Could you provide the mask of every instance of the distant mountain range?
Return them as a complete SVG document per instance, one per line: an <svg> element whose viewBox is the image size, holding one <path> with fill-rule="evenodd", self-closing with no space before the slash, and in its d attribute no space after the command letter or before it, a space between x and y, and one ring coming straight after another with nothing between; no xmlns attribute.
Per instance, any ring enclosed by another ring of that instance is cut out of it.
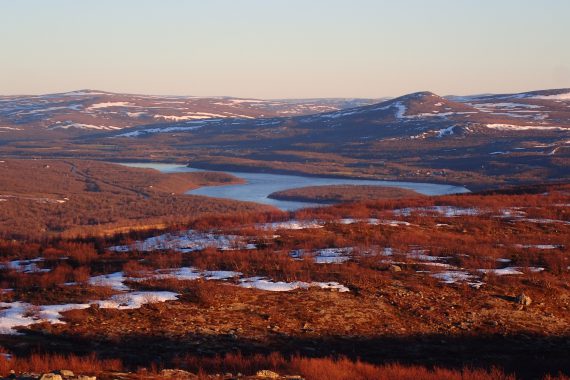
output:
<svg viewBox="0 0 570 380"><path fill-rule="evenodd" d="M111 131L151 124L170 123L211 119L234 118L247 120L256 118L303 115L331 111L374 103L373 99L336 99L266 100L225 97L204 97L160 96L121 94L90 90L82 90L65 93L33 96L0 96L0 132L25 132L31 129L35 132L67 130L71 134L82 134L88 132L107 130Z"/></svg>
<svg viewBox="0 0 570 380"><path fill-rule="evenodd" d="M292 115L272 117L266 115L255 120L223 120L216 118L207 122L194 120L181 123L162 123L148 127L141 127L129 132L117 135L135 137L150 133L192 131L210 126L237 131L242 127L247 129L256 128L265 132L279 133L283 126L288 129L296 128L311 136L321 133L326 140L337 138L339 134L349 139L402 137L414 139L435 137L440 138L447 136L474 133L518 132L523 131L545 132L558 131L567 132L570 125L570 89L562 89L513 94L475 96L471 97L441 97L430 92L419 92L376 103L346 108L357 100L334 103L336 110L323 112L314 112L327 107L322 105L322 100L316 100L307 107L299 108L298 103L293 103L295 111L280 111ZM311 110L314 115L298 117ZM362 104L370 100L360 100Z"/></svg>
<svg viewBox="0 0 570 380"><path fill-rule="evenodd" d="M430 92L418 92L391 99L331 99L267 100L214 97L206 98L117 94L88 90L39 96L0 96L0 154L14 156L55 157L72 157L189 162L195 166L218 169L263 170L310 174L460 183L480 188L501 184L564 180L570 177L570 89L555 89L512 94L461 96L439 96Z"/></svg>

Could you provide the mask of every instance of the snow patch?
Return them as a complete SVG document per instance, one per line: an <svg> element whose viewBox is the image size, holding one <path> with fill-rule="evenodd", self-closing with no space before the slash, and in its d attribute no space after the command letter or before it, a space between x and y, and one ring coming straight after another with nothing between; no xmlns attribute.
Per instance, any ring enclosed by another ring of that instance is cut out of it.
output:
<svg viewBox="0 0 570 380"><path fill-rule="evenodd" d="M152 128L123 133L115 136L116 137L137 137L142 136L147 134L160 133L181 132L195 130L203 127L203 124L198 126L178 126L174 127L156 128Z"/></svg>
<svg viewBox="0 0 570 380"><path fill-rule="evenodd" d="M533 249L548 250L549 250L561 248L564 247L560 245L544 244L537 244L533 245L529 244L515 244L515 247L520 248L530 249L535 248Z"/></svg>
<svg viewBox="0 0 570 380"><path fill-rule="evenodd" d="M101 308L126 309L134 309L139 308L144 304L164 302L178 299L179 294L168 291L135 291L137 292L132 292L117 294L111 297L110 299L96 302Z"/></svg>
<svg viewBox="0 0 570 380"><path fill-rule="evenodd" d="M450 127L438 130L437 132L436 130L436 136L437 138L441 138L445 136L453 135L455 126L450 126Z"/></svg>
<svg viewBox="0 0 570 380"><path fill-rule="evenodd" d="M288 220L290 221L276 222L261 224L257 224L256 228L263 230L297 230L313 228L323 228L323 223L319 221L313 220L307 220L309 221L301 220Z"/></svg>
<svg viewBox="0 0 570 380"><path fill-rule="evenodd" d="M291 257L299 259L303 259L308 257L313 259L315 263L320 264L337 264L345 262L350 260L353 249L352 247L347 247L343 248L329 248L319 249L313 252L308 253L303 250L296 250L291 252Z"/></svg>
<svg viewBox="0 0 570 380"><path fill-rule="evenodd" d="M52 270L48 269L40 269L36 264L45 260L42 258L36 258L29 260L17 260L11 261L6 264L0 263L0 269L9 269L24 273L30 273L49 272Z"/></svg>
<svg viewBox="0 0 570 380"><path fill-rule="evenodd" d="M544 108L542 107L544 106L519 103L503 102L499 103L490 103L474 104L470 104L474 107L478 109L491 108L512 109L522 108L527 109L535 109Z"/></svg>
<svg viewBox="0 0 570 380"><path fill-rule="evenodd" d="M142 111L140 112L129 112L125 113L128 114L126 115L132 118L139 118L147 115L147 112Z"/></svg>
<svg viewBox="0 0 570 380"><path fill-rule="evenodd" d="M300 281L290 282L275 282L267 280L262 277L252 277L240 280L240 286L246 288L280 292L291 291L297 289L308 289L311 287L317 287L323 289L335 290L339 292L349 292L349 289L345 286L335 282L313 282L309 283Z"/></svg>
<svg viewBox="0 0 570 380"><path fill-rule="evenodd" d="M400 102L397 102L393 104L393 108L394 106L396 108L395 115L396 118L401 119L405 117L405 114L407 109L405 105Z"/></svg>
<svg viewBox="0 0 570 380"><path fill-rule="evenodd" d="M464 282L475 288L480 288L484 283L476 280L478 276L476 276L464 271L458 271L454 270L452 271L446 271L432 274L431 276L435 278L440 279L443 283L450 284L454 284L460 282Z"/></svg>
<svg viewBox="0 0 570 380"><path fill-rule="evenodd" d="M90 106L86 109L89 110L98 109L112 107L131 107L135 106L135 105L129 102L105 102L103 103L97 103Z"/></svg>
<svg viewBox="0 0 570 380"><path fill-rule="evenodd" d="M18 334L16 327L21 326L23 327L38 323L45 322L54 324L65 323L61 320L63 312L71 310L85 309L90 307L91 304L96 304L103 308L130 309L139 308L143 305L149 303L163 302L177 299L178 294L166 291L149 291L147 292L136 292L124 293L115 295L108 300L104 300L92 301L88 303L78 304L48 305L37 306L21 302L12 302L10 303L0 302L0 333L5 334Z"/></svg>
<svg viewBox="0 0 570 380"><path fill-rule="evenodd" d="M540 267L529 267L525 268L519 267L505 267L507 268L493 269L478 269L476 270L482 273L491 273L498 276L507 275L522 275L523 273L522 271L526 269L527 270L534 273L544 271L544 268Z"/></svg>
<svg viewBox="0 0 570 380"><path fill-rule="evenodd" d="M423 215L427 215L431 213L437 213L442 215L446 217L467 216L475 216L480 214L480 210L473 208L463 208L451 206L432 206L430 207L422 207L410 208L396 209L393 211L395 215L402 216L410 216L414 212L418 212Z"/></svg>
<svg viewBox="0 0 570 380"><path fill-rule="evenodd" d="M68 129L72 128L83 129L107 130L119 130L123 127L111 126L99 125L95 125L79 123L69 123L67 124L56 124L50 127L49 129Z"/></svg>
<svg viewBox="0 0 570 380"><path fill-rule="evenodd" d="M109 250L119 252L126 252L134 250L143 252L147 252L161 250L174 250L182 252L188 252L202 250L208 247L214 247L221 250L242 249L250 249L252 248L242 237L234 235L220 235L212 233L206 233L193 230L189 230L175 234L168 233L148 238L142 241L137 241L130 245L126 245L110 247Z"/></svg>
<svg viewBox="0 0 570 380"><path fill-rule="evenodd" d="M499 124L486 124L487 128L506 131L529 130L553 130L566 131L570 131L570 128L559 127L551 126L541 126L521 125Z"/></svg>
<svg viewBox="0 0 570 380"><path fill-rule="evenodd" d="M534 99L551 100L570 100L570 92L567 92L565 93L553 95L547 95L535 96L531 97Z"/></svg>
<svg viewBox="0 0 570 380"><path fill-rule="evenodd" d="M106 286L118 291L126 291L130 289L123 283L127 280L123 272L117 272L108 274L91 277L88 284L95 286Z"/></svg>

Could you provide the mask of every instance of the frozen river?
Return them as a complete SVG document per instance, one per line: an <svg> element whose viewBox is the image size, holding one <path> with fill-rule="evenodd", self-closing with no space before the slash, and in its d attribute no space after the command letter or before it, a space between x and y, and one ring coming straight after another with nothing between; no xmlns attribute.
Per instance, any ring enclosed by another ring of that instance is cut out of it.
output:
<svg viewBox="0 0 570 380"><path fill-rule="evenodd" d="M189 191L188 194L255 202L271 205L283 210L294 210L306 207L323 205L314 203L293 201L285 201L267 198L271 193L290 189L311 186L336 185L369 185L395 187L413 190L424 195L440 195L470 192L464 187L442 184L420 183L376 180L345 179L341 178L311 177L292 175L224 171L237 177L244 179L247 183L229 185L204 187ZM125 163L126 166L155 169L165 173L206 171L176 164L146 163Z"/></svg>

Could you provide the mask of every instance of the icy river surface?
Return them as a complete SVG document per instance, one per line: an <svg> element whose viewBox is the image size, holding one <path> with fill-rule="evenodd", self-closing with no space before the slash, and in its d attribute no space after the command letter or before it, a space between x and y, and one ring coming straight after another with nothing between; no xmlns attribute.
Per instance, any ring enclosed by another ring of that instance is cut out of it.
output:
<svg viewBox="0 0 570 380"><path fill-rule="evenodd" d="M219 186L211 186L190 190L187 194L254 202L271 205L283 210L294 210L307 207L320 206L316 203L293 201L285 201L268 198L271 193L296 188L311 186L340 185L370 185L402 188L412 190L425 195L440 195L470 192L465 187L441 184L388 181L317 177L277 174L224 171L237 177L244 179L247 183ZM158 170L164 173L207 171L176 164L152 163L123 163L122 165L141 168L150 168Z"/></svg>

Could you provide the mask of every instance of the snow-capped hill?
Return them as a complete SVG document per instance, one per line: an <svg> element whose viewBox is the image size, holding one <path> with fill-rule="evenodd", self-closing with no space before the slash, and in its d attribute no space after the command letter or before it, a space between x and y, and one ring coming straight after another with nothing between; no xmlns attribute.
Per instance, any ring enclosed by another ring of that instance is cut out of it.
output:
<svg viewBox="0 0 570 380"><path fill-rule="evenodd" d="M199 136L210 139L216 139L218 134L234 136L241 139L245 136L263 136L267 139L302 138L312 141L332 143L344 141L412 140L435 140L463 139L472 136L507 136L520 134L555 135L570 132L570 108L563 101L545 99L550 96L564 96L566 90L550 90L519 94L490 96L486 95L468 98L446 98L428 91L417 92L373 104L313 114L306 116L279 116L258 118L249 118L237 115L231 118L213 118L205 120L191 120L178 118L158 119L152 124L144 125L126 133L114 134L123 137L137 137L163 133L191 133L193 140ZM217 102L225 104L246 104L253 107L261 107L264 102L259 100L227 98ZM306 100L305 105L314 103Z"/></svg>
<svg viewBox="0 0 570 380"><path fill-rule="evenodd" d="M555 90L538 91L528 94L533 94L529 96L535 99L556 100L563 100L570 101L570 89L557 89Z"/></svg>
<svg viewBox="0 0 570 380"><path fill-rule="evenodd" d="M361 99L322 99L300 100L270 100L222 97L162 96L127 94L120 94L96 90L85 89L63 93L27 96L8 96L0 97L0 123L2 136L22 136L28 134L43 134L58 131L74 135L87 133L91 130L115 130L155 124L220 119L249 119L306 115L333 111L356 105L370 104L373 100Z"/></svg>
<svg viewBox="0 0 570 380"><path fill-rule="evenodd" d="M456 114L475 114L479 112L468 105L448 100L430 92L417 92L371 105L351 108L310 116L302 119L303 122L315 122L320 121L326 123L337 123L344 119L362 119L373 120L377 122L412 122L424 118L438 118L442 119L447 118Z"/></svg>
<svg viewBox="0 0 570 380"><path fill-rule="evenodd" d="M491 125L495 124L500 125L510 125L518 127L526 127L538 129L566 128L570 127L570 89L554 89L511 94L489 95L460 98L462 102L475 108L483 114L481 122Z"/></svg>
<svg viewBox="0 0 570 380"><path fill-rule="evenodd" d="M393 99L391 100L404 101L415 101L424 102L435 101L439 101L443 98L436 94L430 91L420 91L408 94Z"/></svg>
<svg viewBox="0 0 570 380"><path fill-rule="evenodd" d="M458 115L478 114L477 110L470 106L465 104L448 100L431 92L418 92L394 99L379 105L378 109L392 109L395 119L403 121L410 121L427 118L435 118L446 119Z"/></svg>
<svg viewBox="0 0 570 380"><path fill-rule="evenodd" d="M118 94L96 90L82 90L50 95L0 97L0 138L27 137L39 135L74 136L101 134L123 137L142 137L161 133L203 135L216 139L216 133L243 135L252 134L273 139L310 133L310 139L330 141L338 138L344 141L367 139L449 139L464 138L470 134L489 135L521 133L558 133L567 131L570 126L570 109L567 98L570 94L569 89L555 89L514 94L484 95L469 97L443 97L428 91L417 92L378 102L368 99L319 99L275 100L223 97L156 96L146 95Z"/></svg>
<svg viewBox="0 0 570 380"><path fill-rule="evenodd" d="M567 100L570 95L570 88L562 88L560 89L539 90L517 93L495 94L488 94L464 96L447 96L446 99L462 102L487 101L510 99L528 99Z"/></svg>

